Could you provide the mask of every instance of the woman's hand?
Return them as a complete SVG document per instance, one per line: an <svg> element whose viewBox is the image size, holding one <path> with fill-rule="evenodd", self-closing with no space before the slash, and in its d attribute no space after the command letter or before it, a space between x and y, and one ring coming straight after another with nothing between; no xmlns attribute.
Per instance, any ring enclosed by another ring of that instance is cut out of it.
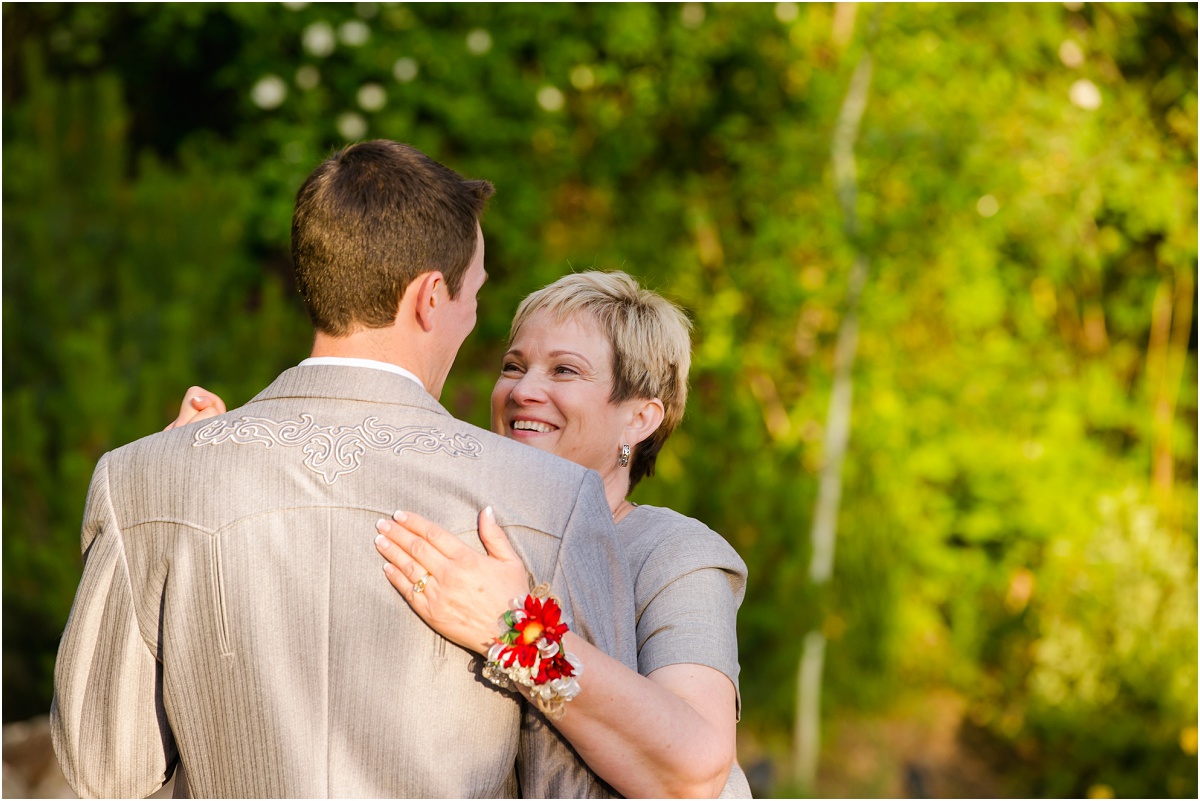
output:
<svg viewBox="0 0 1200 801"><path fill-rule="evenodd" d="M166 426L164 431L223 414L227 411L225 404L219 396L199 386L191 386L187 392L181 404L179 414L176 419Z"/></svg>
<svg viewBox="0 0 1200 801"><path fill-rule="evenodd" d="M530 589L527 571L497 523L489 505L478 517L479 535L488 555L481 555L441 527L413 513L396 512L392 521L382 519L376 524L379 534L375 539L377 549L387 559L384 568L389 580L421 618L442 636L479 654L485 654L499 632L498 621L515 597L524 597Z"/></svg>
<svg viewBox="0 0 1200 801"><path fill-rule="evenodd" d="M630 798L716 797L722 790L734 759L736 694L733 683L718 670L697 664L665 665L646 678L608 656L574 632L566 632L562 646L583 662L582 692L568 704L563 717L553 722L588 766L623 795ZM527 572L487 507L479 516L479 535L488 555L480 554L443 529L414 513L397 512L393 521L379 520L376 547L387 560L383 568L393 585L421 618L448 640L483 655L499 633L498 620L513 598L529 593Z"/></svg>

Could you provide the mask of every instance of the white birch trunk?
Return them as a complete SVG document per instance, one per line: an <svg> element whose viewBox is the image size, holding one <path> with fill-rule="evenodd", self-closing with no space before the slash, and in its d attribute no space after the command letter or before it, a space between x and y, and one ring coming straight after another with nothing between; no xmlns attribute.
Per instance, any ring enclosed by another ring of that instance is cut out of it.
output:
<svg viewBox="0 0 1200 801"><path fill-rule="evenodd" d="M846 308L839 329L835 352L833 381L823 443L823 463L819 478L817 502L811 532L812 554L810 577L816 587L824 586L832 575L839 508L842 489L842 468L849 438L852 402L852 368L857 348L859 300L868 275L869 263L860 246L856 245L857 253L848 278ZM818 628L806 634L797 678L797 704L793 745L793 764L796 779L805 792L813 795L820 752L820 703L825 644L824 634ZM868 53L858 63L839 114L832 145L832 159L836 191L843 213L845 231L853 243L858 237L856 162L854 148L865 107L872 73L872 60Z"/></svg>

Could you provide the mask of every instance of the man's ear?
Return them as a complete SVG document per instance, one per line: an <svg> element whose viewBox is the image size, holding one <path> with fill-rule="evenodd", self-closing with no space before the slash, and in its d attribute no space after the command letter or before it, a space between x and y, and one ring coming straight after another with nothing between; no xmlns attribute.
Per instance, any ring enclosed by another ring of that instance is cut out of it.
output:
<svg viewBox="0 0 1200 801"><path fill-rule="evenodd" d="M626 426L625 433L629 444L635 445L650 437L660 426L664 418L665 413L663 403L657 398L646 400L638 399L631 401L633 414Z"/></svg>
<svg viewBox="0 0 1200 801"><path fill-rule="evenodd" d="M443 295L446 284L443 274L439 271L433 271L420 274L409 286L405 294L414 293L415 306L414 311L417 320L423 331L428 332L432 330L437 309L444 301Z"/></svg>

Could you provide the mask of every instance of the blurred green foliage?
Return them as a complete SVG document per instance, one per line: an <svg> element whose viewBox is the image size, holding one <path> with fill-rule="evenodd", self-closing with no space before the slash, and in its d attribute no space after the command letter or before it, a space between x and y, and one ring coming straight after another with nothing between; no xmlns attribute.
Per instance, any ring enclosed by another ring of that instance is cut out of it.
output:
<svg viewBox="0 0 1200 801"><path fill-rule="evenodd" d="M948 686L969 700L966 727L1001 763L1015 795L1197 795L1196 5L773 5L4 4L3 426L4 719L17 719L48 708L55 650L79 577L78 528L90 471L102 452L162 428L189 384L202 383L238 404L307 353L309 330L291 284L287 242L293 193L318 160L346 141L380 136L410 142L468 176L490 178L499 188L484 222L490 275L476 333L464 348L442 400L453 412L482 425L502 340L519 298L573 268L623 268L686 305L697 326L690 410L636 499L671 506L720 530L747 560L752 582L740 617L745 733L778 755L787 751L801 638L815 626L829 637L823 712L887 710L897 699ZM869 257L834 586L820 594L808 583L809 537L835 340L854 246ZM833 190L829 153L834 122L856 60L869 48L875 71L857 148L861 238L847 242Z"/></svg>

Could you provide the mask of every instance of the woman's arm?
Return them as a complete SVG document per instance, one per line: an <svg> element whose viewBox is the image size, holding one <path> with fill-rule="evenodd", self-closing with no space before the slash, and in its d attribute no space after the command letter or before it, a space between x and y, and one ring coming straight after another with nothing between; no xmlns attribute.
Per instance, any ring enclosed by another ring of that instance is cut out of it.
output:
<svg viewBox="0 0 1200 801"><path fill-rule="evenodd" d="M688 663L662 667L645 678L610 658L573 633L567 633L563 644L585 664L581 694L567 705L565 715L554 724L593 770L626 797L716 797L721 793L733 762L735 749L735 692L730 679L713 668Z"/></svg>
<svg viewBox="0 0 1200 801"><path fill-rule="evenodd" d="M722 791L735 755L735 689L729 678L713 668L690 664L668 665L643 678L573 633L566 634L563 645L583 663L580 695L566 705L565 715L553 722L592 770L627 797L715 797ZM397 513L395 521L379 520L376 544L384 558L389 580L419 615L444 637L484 655L497 632L497 621L512 598L529 592L525 569L487 508L480 517L480 538L489 555L479 554L439 527L414 514ZM428 574L422 592L414 592L416 584Z"/></svg>

